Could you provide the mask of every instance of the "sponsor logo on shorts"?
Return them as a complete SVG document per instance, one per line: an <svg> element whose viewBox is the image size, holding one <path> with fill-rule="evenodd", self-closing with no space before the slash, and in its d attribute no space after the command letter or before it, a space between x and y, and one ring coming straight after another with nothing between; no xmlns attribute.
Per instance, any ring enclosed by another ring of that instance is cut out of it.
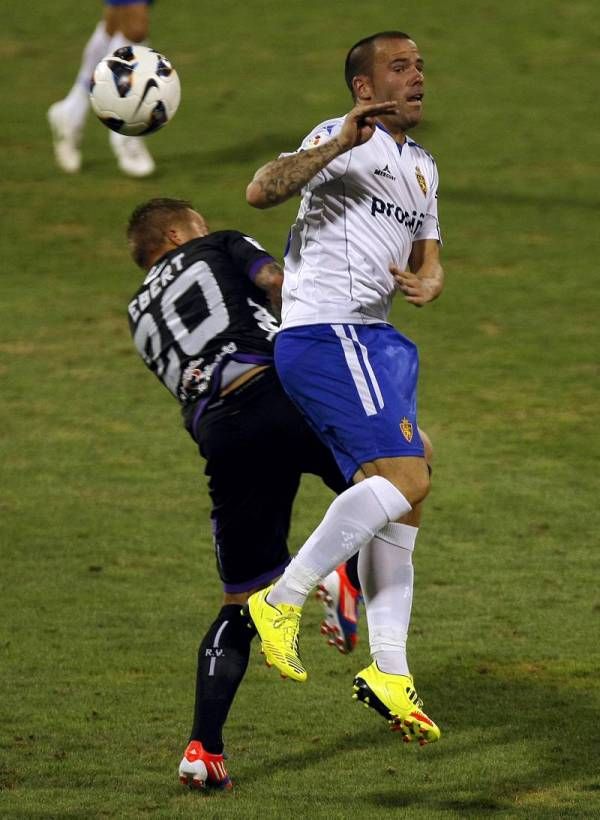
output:
<svg viewBox="0 0 600 820"><path fill-rule="evenodd" d="M426 196L427 192L427 183L425 178L422 172L418 166L415 166L415 173L417 181L421 189L424 196Z"/></svg>
<svg viewBox="0 0 600 820"><path fill-rule="evenodd" d="M404 416L399 426L402 433L405 439L410 443L413 437L413 426L411 422Z"/></svg>

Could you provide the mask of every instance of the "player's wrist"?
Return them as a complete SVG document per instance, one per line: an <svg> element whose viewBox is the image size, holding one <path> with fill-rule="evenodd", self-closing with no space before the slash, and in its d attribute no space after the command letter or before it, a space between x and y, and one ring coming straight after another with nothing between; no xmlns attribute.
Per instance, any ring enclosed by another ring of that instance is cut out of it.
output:
<svg viewBox="0 0 600 820"><path fill-rule="evenodd" d="M335 146L336 150L335 157L350 150L354 145L354 140L348 137L346 137L341 133L334 137L327 143L322 147L326 147L328 145Z"/></svg>

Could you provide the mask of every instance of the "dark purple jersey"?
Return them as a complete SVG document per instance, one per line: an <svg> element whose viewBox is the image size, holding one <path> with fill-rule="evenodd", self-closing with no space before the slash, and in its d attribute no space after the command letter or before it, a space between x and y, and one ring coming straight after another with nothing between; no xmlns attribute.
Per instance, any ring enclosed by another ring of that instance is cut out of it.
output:
<svg viewBox="0 0 600 820"><path fill-rule="evenodd" d="M273 359L273 338L277 330L276 320L268 310L268 297L253 281L259 270L274 259L254 240L236 231L215 232L186 243L161 257L152 267L128 307L129 323L135 346L148 367L183 405L202 397L205 401L218 393L224 373L229 373L229 380L244 368L256 364L271 363Z"/></svg>

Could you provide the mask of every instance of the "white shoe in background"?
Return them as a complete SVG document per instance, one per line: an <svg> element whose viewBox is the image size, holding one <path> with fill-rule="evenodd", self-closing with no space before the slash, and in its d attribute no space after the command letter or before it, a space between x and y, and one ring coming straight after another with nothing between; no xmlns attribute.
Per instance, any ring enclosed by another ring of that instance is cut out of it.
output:
<svg viewBox="0 0 600 820"><path fill-rule="evenodd" d="M146 146L143 138L139 137L131 137L120 134L116 132L111 132L109 136L110 145L117 159L120 170L126 175L134 177L144 177L152 174L155 169L155 163Z"/></svg>
<svg viewBox="0 0 600 820"><path fill-rule="evenodd" d="M81 128L74 127L65 114L62 101L55 103L48 109L47 118L52 132L53 146L56 163L64 172L71 174L79 172L81 165L81 156L80 145L82 133Z"/></svg>

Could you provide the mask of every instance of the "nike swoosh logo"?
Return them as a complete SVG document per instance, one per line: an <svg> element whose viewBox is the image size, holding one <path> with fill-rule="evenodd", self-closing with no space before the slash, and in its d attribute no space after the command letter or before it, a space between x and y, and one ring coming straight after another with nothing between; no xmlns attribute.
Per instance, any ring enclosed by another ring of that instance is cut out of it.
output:
<svg viewBox="0 0 600 820"><path fill-rule="evenodd" d="M158 82L152 78L147 81L142 95L139 103L135 110L137 112L143 103L147 95L152 88L158 88Z"/></svg>

